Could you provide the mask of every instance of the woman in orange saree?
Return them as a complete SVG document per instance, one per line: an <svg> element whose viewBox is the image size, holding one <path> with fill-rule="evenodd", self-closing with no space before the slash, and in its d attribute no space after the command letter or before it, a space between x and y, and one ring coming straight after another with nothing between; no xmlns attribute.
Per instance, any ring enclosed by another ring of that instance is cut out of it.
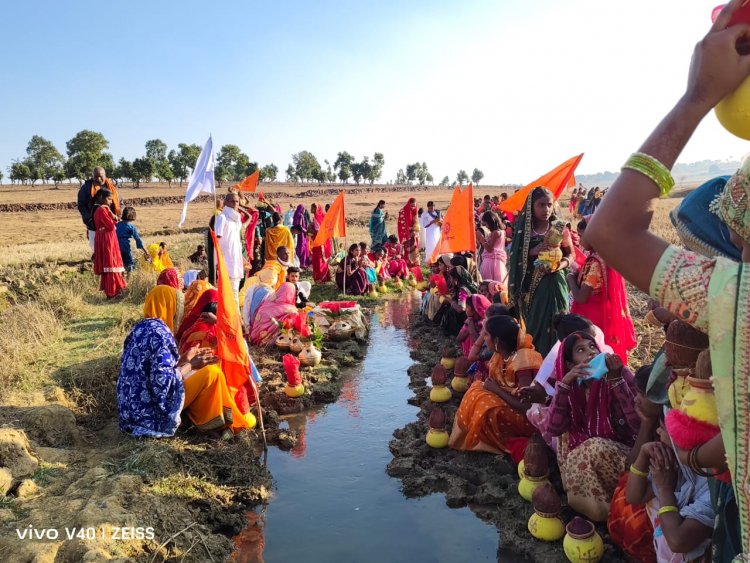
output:
<svg viewBox="0 0 750 563"><path fill-rule="evenodd" d="M528 405L517 396L518 389L529 385L542 362L542 356L534 350L530 337L521 329L513 318L505 316L487 318L483 327L484 341L494 354L489 363L489 376L485 382L475 381L464 396L456 414L449 444L453 449L479 451L498 454L510 452L508 441L513 438L529 437L536 431L525 416ZM475 346L483 344L480 337Z"/></svg>
<svg viewBox="0 0 750 563"><path fill-rule="evenodd" d="M186 315L175 336L179 346L179 353L182 354L193 347L212 349L215 353L217 346L215 317L218 298L218 290L210 289L203 293L189 314Z"/></svg>
<svg viewBox="0 0 750 563"><path fill-rule="evenodd" d="M329 268L328 261L331 255L331 241L327 240L323 245L312 247L312 272L314 282L318 284L326 283L331 281L331 273ZM310 210L312 218L310 230L313 241L317 234L325 217L325 213L321 207L317 204L313 203Z"/></svg>

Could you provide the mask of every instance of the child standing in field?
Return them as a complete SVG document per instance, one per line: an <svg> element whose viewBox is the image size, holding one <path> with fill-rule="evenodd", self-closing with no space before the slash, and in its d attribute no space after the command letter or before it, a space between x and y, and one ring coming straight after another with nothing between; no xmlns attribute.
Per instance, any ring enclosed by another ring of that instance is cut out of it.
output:
<svg viewBox="0 0 750 563"><path fill-rule="evenodd" d="M121 221L117 223L115 228L124 267L126 272L131 272L135 266L131 250L130 239L134 238L137 248L142 251L146 259L148 259L148 254L139 235L137 227L132 223L136 218L136 211L132 206L126 206L123 211Z"/></svg>

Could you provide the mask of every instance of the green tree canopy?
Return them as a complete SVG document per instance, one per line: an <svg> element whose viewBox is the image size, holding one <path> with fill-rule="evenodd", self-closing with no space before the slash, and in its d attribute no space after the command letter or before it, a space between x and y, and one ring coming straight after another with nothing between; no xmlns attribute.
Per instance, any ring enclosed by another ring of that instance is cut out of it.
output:
<svg viewBox="0 0 750 563"><path fill-rule="evenodd" d="M407 183L408 182L407 175L405 174L403 169L399 169L396 176L396 184L398 185L402 185Z"/></svg>
<svg viewBox="0 0 750 563"><path fill-rule="evenodd" d="M102 133L89 130L82 130L66 143L68 159L65 166L66 176L82 181L91 176L94 167L101 166L111 172L114 167L114 161L111 154L104 152L110 145Z"/></svg>
<svg viewBox="0 0 750 563"><path fill-rule="evenodd" d="M219 183L220 187L224 181L239 181L257 169L257 163L251 163L249 157L236 145L228 144L221 147L217 158L215 172L215 178ZM253 164L254 168L250 165Z"/></svg>
<svg viewBox="0 0 750 563"><path fill-rule="evenodd" d="M166 180L171 184L171 181L175 176L170 167L167 152L168 147L161 139L153 139L145 142L146 155L144 157L151 161L155 176L161 181Z"/></svg>
<svg viewBox="0 0 750 563"><path fill-rule="evenodd" d="M365 175L366 180L368 180L371 185L382 177L382 172L385 162L383 153L376 152L373 156L372 162L371 162L368 174Z"/></svg>
<svg viewBox="0 0 750 563"><path fill-rule="evenodd" d="M296 170L293 164L289 164L286 170L286 178L288 182L298 182L299 180L298 176L297 175Z"/></svg>
<svg viewBox="0 0 750 563"><path fill-rule="evenodd" d="M135 188L139 187L141 181L146 182L151 181L156 174L156 172L153 161L145 156L134 160L132 165L133 173L133 179L135 182Z"/></svg>
<svg viewBox="0 0 750 563"><path fill-rule="evenodd" d="M297 177L304 181L313 180L318 180L321 175L321 167L316 157L310 151L300 151L299 153L292 155L292 159Z"/></svg>
<svg viewBox="0 0 750 563"><path fill-rule="evenodd" d="M337 158L334 162L333 166L334 170L338 171L338 177L344 184L348 183L348 179L352 176L352 167L354 163L354 157L346 151L338 152Z"/></svg>
<svg viewBox="0 0 750 563"><path fill-rule="evenodd" d="M482 171L477 168L475 168L472 173L471 178L472 181L474 185L479 185L479 183L484 177L484 175Z"/></svg>
<svg viewBox="0 0 750 563"><path fill-rule="evenodd" d="M11 165L9 169L11 182L15 184L17 180L19 183L24 184L29 181L31 176L31 172L28 166L22 162L18 161L14 161Z"/></svg>
<svg viewBox="0 0 750 563"><path fill-rule="evenodd" d="M27 157L23 162L29 167L32 179L32 184L34 179L42 179L45 183L63 168L64 164L64 159L62 155L53 144L53 143L41 136L34 135L29 142L26 149Z"/></svg>
<svg viewBox="0 0 750 563"><path fill-rule="evenodd" d="M184 180L188 178L200 155L201 147L196 144L179 143L177 151L171 150L167 156L172 173L174 178L179 179L181 187Z"/></svg>
<svg viewBox="0 0 750 563"><path fill-rule="evenodd" d="M459 170L458 175L457 173L456 181L459 185L463 186L464 183L468 182L469 178L469 177L465 170L461 169L463 170Z"/></svg>
<svg viewBox="0 0 750 563"><path fill-rule="evenodd" d="M268 181L276 181L278 174L278 168L275 164L271 163L262 167L260 171L259 179L263 182Z"/></svg>
<svg viewBox="0 0 750 563"><path fill-rule="evenodd" d="M129 161L124 158L120 158L115 169L112 174L113 177L119 180L135 181L135 177L136 175L134 171L133 164Z"/></svg>
<svg viewBox="0 0 750 563"><path fill-rule="evenodd" d="M442 186L446 186L450 185L450 181L449 176L446 175L441 181L439 185Z"/></svg>

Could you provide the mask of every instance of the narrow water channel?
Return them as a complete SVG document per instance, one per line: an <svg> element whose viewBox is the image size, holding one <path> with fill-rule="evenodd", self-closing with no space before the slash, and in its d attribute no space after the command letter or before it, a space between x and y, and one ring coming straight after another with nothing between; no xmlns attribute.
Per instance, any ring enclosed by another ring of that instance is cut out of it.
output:
<svg viewBox="0 0 750 563"><path fill-rule="evenodd" d="M414 420L417 408L406 404L410 395L406 370L411 364L407 326L415 303L407 299L397 302L388 302L379 308L372 317L369 347L363 363L349 375L338 401L319 410L287 419L290 427L303 430L304 438L290 453L271 448L267 463L276 483L273 498L261 514L249 514L249 521L257 523L257 530L238 544L234 560L243 563L262 561L269 563L299 561L308 562L414 562L495 561L498 547L497 529L482 523L468 508L449 509L442 494L418 499L406 499L400 491L400 482L386 475L385 469L392 456L388 448L394 430Z"/></svg>

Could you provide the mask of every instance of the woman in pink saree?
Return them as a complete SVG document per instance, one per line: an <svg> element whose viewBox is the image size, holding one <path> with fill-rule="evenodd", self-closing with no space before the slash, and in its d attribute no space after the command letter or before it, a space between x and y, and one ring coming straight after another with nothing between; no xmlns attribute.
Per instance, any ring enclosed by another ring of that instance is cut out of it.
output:
<svg viewBox="0 0 750 563"><path fill-rule="evenodd" d="M331 281L331 274L327 260L331 257L331 240L329 239L323 245L312 247L312 272L314 282L319 284ZM310 228L311 240L315 238L325 217L325 213L322 208L317 203L313 203L310 210L312 218L311 221L312 224Z"/></svg>
<svg viewBox="0 0 750 563"><path fill-rule="evenodd" d="M590 252L578 274L569 273L567 279L574 300L570 313L578 314L588 319L596 326L600 327L604 334L604 340L622 360L625 366L628 362L628 352L637 346L637 342L633 323L629 309L625 282L620 274L606 264L590 245L582 239L582 246ZM583 235L587 221L583 220L578 225L579 234Z"/></svg>
<svg viewBox="0 0 750 563"><path fill-rule="evenodd" d="M296 290L294 284L286 282L281 285L277 291L260 305L253 322L250 334L250 341L253 345L264 346L272 344L281 333L281 329L285 321L290 320L298 315L298 311L295 305L296 301Z"/></svg>

